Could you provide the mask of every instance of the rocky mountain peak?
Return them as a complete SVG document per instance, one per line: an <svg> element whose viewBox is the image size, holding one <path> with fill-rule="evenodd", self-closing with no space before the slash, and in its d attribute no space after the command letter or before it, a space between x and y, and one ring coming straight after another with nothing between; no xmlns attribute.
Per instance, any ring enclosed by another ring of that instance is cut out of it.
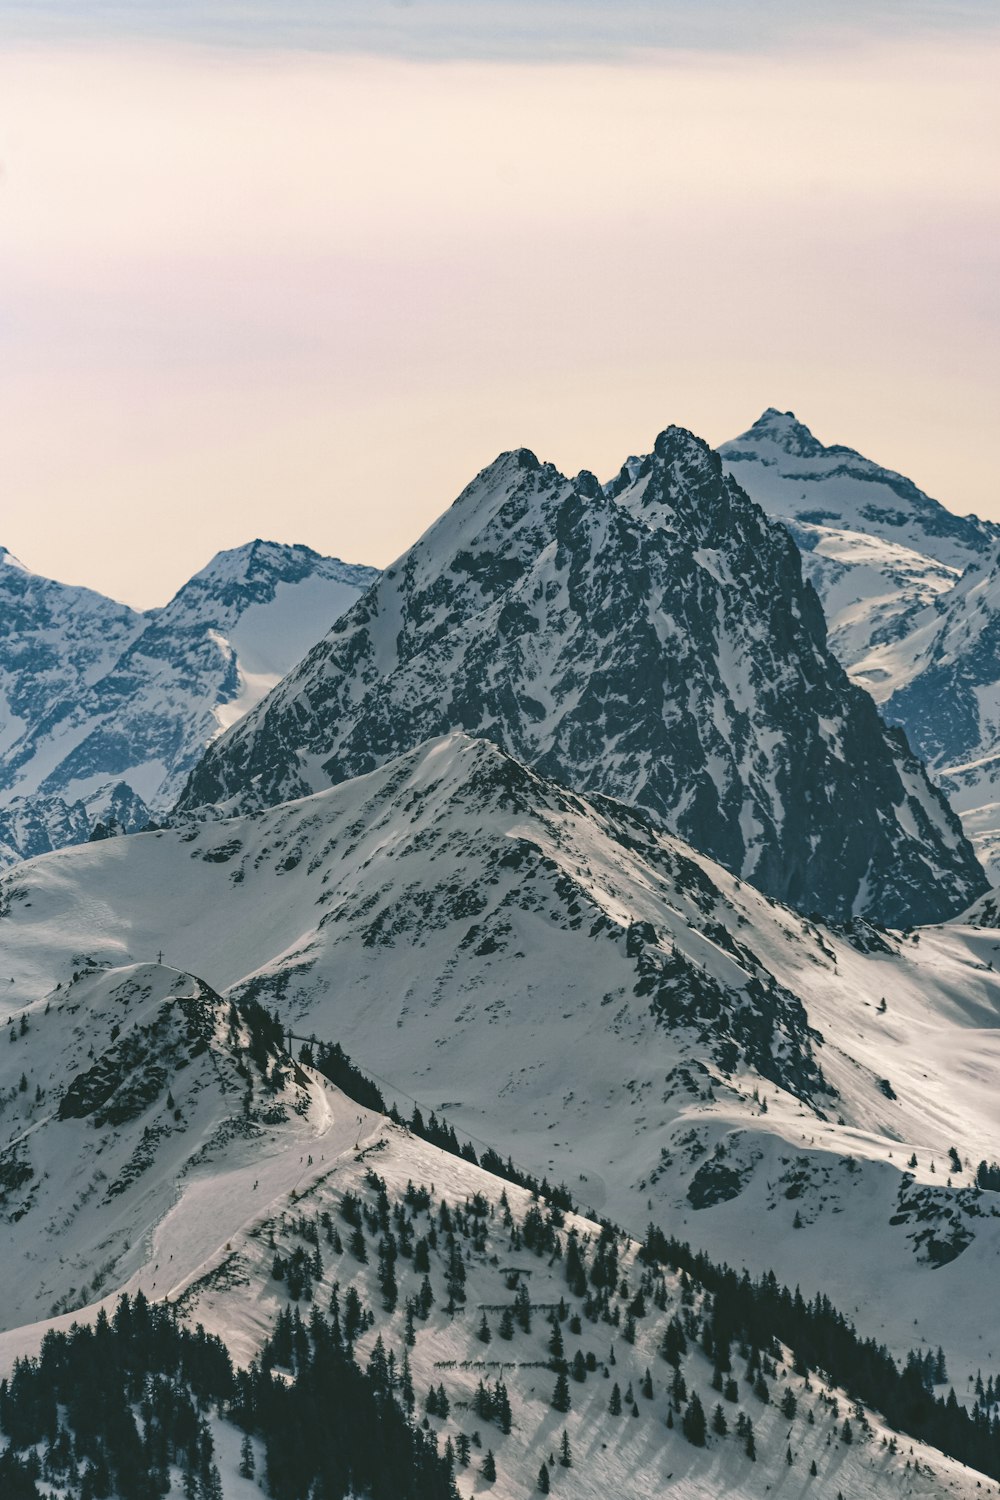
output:
<svg viewBox="0 0 1000 1500"><path fill-rule="evenodd" d="M732 441L734 445L756 444L760 446L774 446L789 455L801 457L818 457L827 451L805 424L798 420L792 411L783 412L769 406L748 430Z"/></svg>
<svg viewBox="0 0 1000 1500"><path fill-rule="evenodd" d="M459 729L490 739L521 761L580 792L608 794L645 809L666 827L781 900L843 918L858 910L888 921L952 913L984 880L956 824L901 740L885 731L869 698L850 684L826 648L822 614L786 530L771 524L699 438L676 426L665 430L648 458L629 464L604 492L568 480L549 464L524 465L515 454L502 455L332 629L249 719L214 744L184 790L179 807L186 814L208 803L239 812L287 800L353 778L428 739Z"/></svg>

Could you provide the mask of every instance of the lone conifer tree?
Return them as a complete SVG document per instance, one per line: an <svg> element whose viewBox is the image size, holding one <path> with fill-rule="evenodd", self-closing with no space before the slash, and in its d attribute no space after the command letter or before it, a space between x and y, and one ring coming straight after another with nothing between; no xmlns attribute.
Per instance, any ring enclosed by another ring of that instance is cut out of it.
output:
<svg viewBox="0 0 1000 1500"><path fill-rule="evenodd" d="M705 1446L706 1436L706 1423L703 1407L696 1392L692 1392L682 1419L682 1431L689 1442L695 1446Z"/></svg>

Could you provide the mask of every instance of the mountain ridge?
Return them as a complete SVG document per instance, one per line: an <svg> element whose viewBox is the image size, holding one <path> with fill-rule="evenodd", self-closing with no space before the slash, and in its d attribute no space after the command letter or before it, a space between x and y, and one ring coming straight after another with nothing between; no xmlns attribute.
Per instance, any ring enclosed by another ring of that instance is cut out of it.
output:
<svg viewBox="0 0 1000 1500"><path fill-rule="evenodd" d="M664 430L652 452L603 488L586 472L572 482L522 449L500 456L368 591L267 698L208 750L180 795L178 813L220 803L224 811L266 806L363 773L420 741L456 729L486 736L542 772L586 792L604 792L643 807L683 837L784 901L844 918L859 910L890 921L930 919L955 912L985 883L953 816L897 733L884 729L868 698L851 685L826 647L822 612L788 535L723 474L719 458L699 439L677 427Z"/></svg>

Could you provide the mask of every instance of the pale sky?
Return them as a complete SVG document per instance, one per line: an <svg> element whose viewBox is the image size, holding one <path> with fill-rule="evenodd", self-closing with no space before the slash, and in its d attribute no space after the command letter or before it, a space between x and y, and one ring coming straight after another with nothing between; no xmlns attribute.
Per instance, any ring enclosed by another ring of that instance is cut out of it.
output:
<svg viewBox="0 0 1000 1500"><path fill-rule="evenodd" d="M988 28L992 5L830 4L763 3L675 4L361 4L88 4L85 31L68 2L0 5L0 540L33 569L146 606L161 603L216 550L262 535L381 566L400 553L500 449L526 444L570 473L587 466L604 478L674 421L718 443L742 430L768 405L793 409L826 442L846 442L907 474L954 509L1000 517L997 465L1000 27Z"/></svg>

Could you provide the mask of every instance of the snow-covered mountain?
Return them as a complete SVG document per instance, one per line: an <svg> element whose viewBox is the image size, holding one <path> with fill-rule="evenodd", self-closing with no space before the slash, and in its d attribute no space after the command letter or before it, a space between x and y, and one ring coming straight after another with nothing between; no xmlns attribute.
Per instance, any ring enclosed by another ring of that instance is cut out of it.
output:
<svg viewBox="0 0 1000 1500"><path fill-rule="evenodd" d="M726 468L769 514L813 525L878 537L893 545L935 560L961 573L969 563L990 553L1000 540L1000 527L973 515L961 517L924 493L911 480L876 463L842 444L824 446L793 413L768 408L748 431L718 448Z"/></svg>
<svg viewBox="0 0 1000 1500"><path fill-rule="evenodd" d="M358 775L427 738L458 728L487 736L521 760L583 791L609 793L647 809L680 835L765 890L802 908L845 917L856 911L898 922L950 916L983 888L983 878L952 814L898 734L886 730L867 695L851 685L826 645L822 614L790 540L722 471L718 457L691 433L669 427L644 460L632 460L605 490L587 473L571 481L524 449L503 455L477 477L439 521L371 587L268 698L206 752L178 804L183 813L216 803L231 811L267 806Z"/></svg>
<svg viewBox="0 0 1000 1500"><path fill-rule="evenodd" d="M794 1482L818 1500L848 1493L972 1498L996 1471L995 1443L978 1443L984 1473L932 1446L913 1429L935 1427L946 1450L976 1434L962 1411L944 1406L947 1385L933 1359L913 1391L873 1346L863 1349L830 1309L783 1304L651 1234L644 1243L439 1148L329 1087L308 1068L299 1070L325 1106L298 1138L310 1150L282 1180L267 1157L251 1185L252 1161L207 1162L146 1246L145 1262L128 1283L129 1301L97 1300L80 1313L0 1336L0 1369L19 1354L0 1412L22 1480L41 1451L44 1493L79 1500L112 1485L85 1484L95 1450L124 1495L136 1472L171 1494L207 1493L242 1500L260 1493L307 1500L318 1470L329 1494L353 1492L460 1500L485 1492L504 1500L531 1494L677 1496L698 1500L721 1494L757 1500ZM437 1484L418 1483L397 1450L389 1486L364 1482L382 1459L393 1414L445 1467ZM81 1353L87 1374L104 1382L98 1402L82 1398L77 1382ZM376 1405L354 1407L363 1381L376 1391ZM912 1420L937 1397L937 1413ZM356 1400L344 1410L344 1378ZM349 1474L352 1450L362 1471Z"/></svg>
<svg viewBox="0 0 1000 1500"><path fill-rule="evenodd" d="M910 743L948 797L992 879L1000 879L1000 527L972 516L956 516L906 479L839 445L824 447L793 414L768 409L747 433L720 448L725 467L769 513L785 522L803 553L803 569L820 594L830 626L830 645L855 682L865 687L880 705L886 721L903 726Z"/></svg>
<svg viewBox="0 0 1000 1500"><path fill-rule="evenodd" d="M31 575L9 561L0 570L0 605L4 634L0 652L0 685L6 698L0 739L0 859L9 862L87 838L97 821L129 833L169 806L207 743L261 698L375 577L375 570L322 557L305 547L257 541L218 555L162 609L142 615L93 594Z"/></svg>
<svg viewBox="0 0 1000 1500"><path fill-rule="evenodd" d="M119 656L144 629L146 616L88 589L62 584L31 572L4 548L0 548L0 759L6 761L26 735L67 701L73 702L111 669Z"/></svg>
<svg viewBox="0 0 1000 1500"><path fill-rule="evenodd" d="M1000 989L995 932L951 926L895 935L860 922L828 931L781 907L618 802L573 794L513 761L489 743L455 734L328 791L260 813L62 850L11 870L0 883L1 923L10 1012L41 1011L82 966L123 968L158 956L241 1005L257 1000L299 1033L338 1042L408 1110L412 1099L550 1180L566 1180L580 1203L641 1231L650 1216L715 1254L829 1295L901 1356L919 1340L944 1345L960 1381L993 1358L978 1291L1000 1251L1000 1198L975 1186L975 1166L996 1153ZM20 1075L19 1039L0 1063Z"/></svg>
<svg viewBox="0 0 1000 1500"><path fill-rule="evenodd" d="M1000 879L1000 552L991 560L968 568L958 584L931 609L916 617L912 632L896 645L888 671L896 688L882 703L886 719L903 725L911 742L959 814L983 864L995 882Z"/></svg>
<svg viewBox="0 0 1000 1500"><path fill-rule="evenodd" d="M887 663L867 657L911 631L915 617L951 588L968 565L989 559L1000 547L1000 526L973 516L959 516L920 490L912 481L841 444L824 446L793 413L768 408L747 432L719 447L725 468L769 515L787 524L803 554L803 568L821 596L828 622L831 648L856 680L875 692L886 680Z"/></svg>
<svg viewBox="0 0 1000 1500"><path fill-rule="evenodd" d="M225 1002L200 980L152 962L105 969L79 953L74 967L46 996L10 1015L0 1091L0 1126L5 1140L0 1161L0 1216L3 1222L6 1273L0 1318L5 1328L74 1309L93 1300L103 1288L121 1286L146 1259L146 1236L183 1193L186 1175L201 1163L225 1160L232 1141L248 1144L264 1159L283 1138L276 1128L292 1118L306 1119L320 1109L306 1077L280 1057L280 1029L258 1008Z"/></svg>

